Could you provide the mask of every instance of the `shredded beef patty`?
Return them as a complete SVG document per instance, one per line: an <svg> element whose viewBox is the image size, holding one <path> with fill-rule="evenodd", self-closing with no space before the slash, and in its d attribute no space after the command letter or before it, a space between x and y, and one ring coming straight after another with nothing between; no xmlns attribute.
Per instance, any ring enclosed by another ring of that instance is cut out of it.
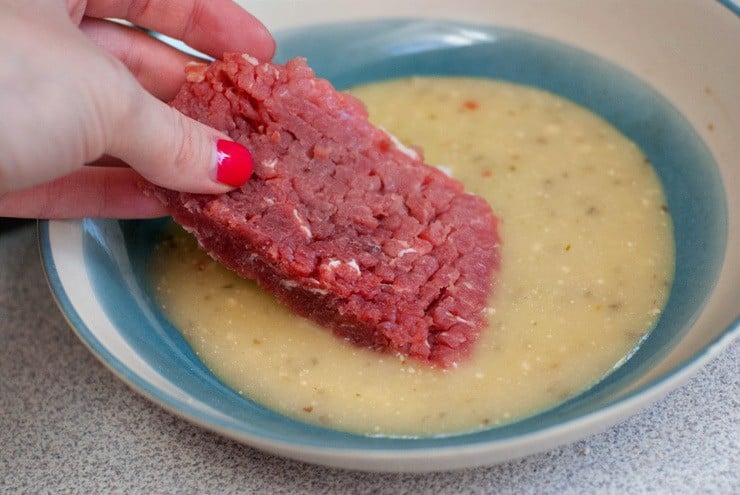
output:
<svg viewBox="0 0 740 495"><path fill-rule="evenodd" d="M166 205L176 221L195 234L203 248L226 267L257 282L293 310L357 344L409 356L448 368L465 356L485 323L484 312L498 261L497 221L488 204L480 197L466 193L460 183L422 162L417 153L401 146L390 134L369 124L364 105L348 94L337 92L327 81L318 79L302 58L291 60L284 66L259 62L248 55L231 54L210 65L189 65L186 84L171 104L180 111L227 134L253 152L255 173L246 185L225 195L196 195L147 186Z"/></svg>

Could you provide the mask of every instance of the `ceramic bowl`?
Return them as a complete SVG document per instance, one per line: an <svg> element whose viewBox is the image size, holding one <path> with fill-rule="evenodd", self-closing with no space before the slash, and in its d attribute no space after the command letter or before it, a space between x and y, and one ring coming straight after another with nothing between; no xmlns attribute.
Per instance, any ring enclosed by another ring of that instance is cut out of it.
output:
<svg viewBox="0 0 740 495"><path fill-rule="evenodd" d="M147 262L162 221L95 220L40 222L41 251L51 288L72 327L95 355L132 388L173 413L202 426L266 451L309 462L366 470L411 471L449 469L500 462L585 437L618 422L678 386L740 333L737 302L740 295L740 143L737 120L740 115L740 32L737 28L737 7L713 2L576 2L482 1L454 2L252 2L252 11L276 33L279 62L301 54L319 74L341 88L369 81L416 74L469 75L502 79L546 89L587 107L609 121L643 148L663 183L674 222L677 255L675 279L667 306L654 330L630 359L596 386L557 407L514 423L478 432L434 438L372 438L295 422L239 395L214 378L156 306L147 284Z"/></svg>

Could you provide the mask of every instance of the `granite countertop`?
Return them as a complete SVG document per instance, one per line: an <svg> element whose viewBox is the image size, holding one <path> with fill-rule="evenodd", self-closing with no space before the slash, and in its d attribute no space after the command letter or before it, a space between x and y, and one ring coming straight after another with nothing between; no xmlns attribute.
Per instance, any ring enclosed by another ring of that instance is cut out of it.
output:
<svg viewBox="0 0 740 495"><path fill-rule="evenodd" d="M179 419L137 395L97 361L72 332L53 300L46 285L37 250L35 226L26 224L0 234L0 426L0 492L5 493L248 493L559 493L740 493L740 475L738 414L740 345L737 341L686 384L651 407L620 424L580 442L503 464L454 472L422 474L381 474L354 472L309 465L272 456L224 438Z"/></svg>

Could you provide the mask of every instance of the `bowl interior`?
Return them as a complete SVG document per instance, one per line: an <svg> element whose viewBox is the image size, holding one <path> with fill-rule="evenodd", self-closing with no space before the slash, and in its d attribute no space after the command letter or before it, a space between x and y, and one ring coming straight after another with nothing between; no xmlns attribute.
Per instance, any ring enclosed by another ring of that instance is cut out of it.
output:
<svg viewBox="0 0 740 495"><path fill-rule="evenodd" d="M305 28L279 33L277 61L304 55L319 76L329 79L339 90L364 82L414 75L455 75L495 78L538 87L575 101L603 117L640 146L655 168L663 184L674 223L676 246L676 272L670 298L656 327L629 360L594 387L555 408L514 423L479 432L424 439L366 437L321 428L290 420L238 395L212 375L155 305L147 279L150 254L165 220L144 221L84 220L83 225L84 264L103 310L126 341L147 364L198 401L194 405L168 404L220 430L301 445L361 449L409 449L452 446L505 439L567 422L609 405L629 393L632 385L674 346L694 323L719 275L727 239L727 214L725 196L717 166L700 137L670 103L649 86L618 67L581 50L515 30L442 21L382 20L366 22ZM77 328L84 339L95 340L94 330ZM200 408L199 403L207 404L211 409Z"/></svg>

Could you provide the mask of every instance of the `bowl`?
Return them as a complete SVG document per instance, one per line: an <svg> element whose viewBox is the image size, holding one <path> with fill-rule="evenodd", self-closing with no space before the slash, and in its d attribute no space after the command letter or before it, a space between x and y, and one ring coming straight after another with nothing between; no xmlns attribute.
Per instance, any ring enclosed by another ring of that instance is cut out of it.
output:
<svg viewBox="0 0 740 495"><path fill-rule="evenodd" d="M453 7L432 1L421 14L414 3L370 2L359 4L337 1L303 2L272 1L255 4L253 12L274 30L278 43L277 61L304 55L317 73L342 89L359 83L410 75L465 75L496 78L538 87L573 100L605 118L641 147L662 180L674 222L676 270L670 297L656 327L623 365L595 386L555 408L517 422L477 432L429 438L386 438L357 435L301 423L276 413L232 391L211 374L156 306L147 281L147 267L154 242L166 221L122 221L103 219L39 222L42 259L51 288L70 325L92 352L133 389L182 418L265 451L309 462L348 468L381 471L422 471L451 469L496 463L571 442L614 424L675 388L730 343L740 331L737 304L740 288L740 175L736 162L740 152L737 118L740 113L740 64L735 48L740 45L736 6L707 2L460 2Z"/></svg>

